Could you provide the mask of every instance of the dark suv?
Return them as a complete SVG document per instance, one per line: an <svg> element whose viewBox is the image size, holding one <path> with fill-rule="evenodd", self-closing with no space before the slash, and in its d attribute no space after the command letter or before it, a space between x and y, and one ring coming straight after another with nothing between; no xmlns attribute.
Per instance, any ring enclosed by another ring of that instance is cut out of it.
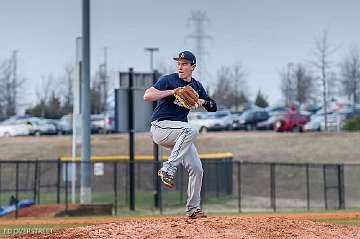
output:
<svg viewBox="0 0 360 239"><path fill-rule="evenodd" d="M265 121L269 118L269 114L267 111L259 109L254 110L253 108L252 110L248 110L243 113L240 117L239 123L241 129L249 130L253 130L256 129L256 126L258 122Z"/></svg>

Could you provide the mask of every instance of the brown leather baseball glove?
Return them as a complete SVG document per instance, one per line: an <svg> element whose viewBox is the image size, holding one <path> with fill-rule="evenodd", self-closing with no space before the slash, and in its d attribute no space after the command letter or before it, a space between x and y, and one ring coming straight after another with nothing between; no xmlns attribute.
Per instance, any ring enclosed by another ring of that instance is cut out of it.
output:
<svg viewBox="0 0 360 239"><path fill-rule="evenodd" d="M184 87L180 87L176 89L174 95L179 102L180 102L182 106L189 109L196 108L198 107L198 103L199 97L198 93L189 85L188 85Z"/></svg>

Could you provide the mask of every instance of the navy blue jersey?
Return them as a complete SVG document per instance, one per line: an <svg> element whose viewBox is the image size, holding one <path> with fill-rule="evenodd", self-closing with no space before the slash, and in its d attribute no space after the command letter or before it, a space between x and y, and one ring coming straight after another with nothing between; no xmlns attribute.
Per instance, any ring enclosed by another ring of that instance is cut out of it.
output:
<svg viewBox="0 0 360 239"><path fill-rule="evenodd" d="M163 120L180 121L187 122L187 116L190 110L179 105L178 104L176 98L173 96L169 96L161 99L157 102L157 106L154 110L151 121L157 120L159 121ZM191 84L193 88L199 95L199 99L209 100L209 98L201 83L193 78L190 83L179 78L177 73L172 74L163 76L152 86L155 88L162 91L167 90L171 90Z"/></svg>

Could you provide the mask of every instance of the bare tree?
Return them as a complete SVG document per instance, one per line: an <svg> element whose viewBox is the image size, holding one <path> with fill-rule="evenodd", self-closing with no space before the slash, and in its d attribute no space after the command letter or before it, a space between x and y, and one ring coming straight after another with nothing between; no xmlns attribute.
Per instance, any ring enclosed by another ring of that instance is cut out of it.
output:
<svg viewBox="0 0 360 239"><path fill-rule="evenodd" d="M99 85L101 96L100 94L101 111L103 112L107 111L107 104L109 96L108 87L108 77L107 73L106 66L105 64L100 64L99 67L98 75L99 79Z"/></svg>
<svg viewBox="0 0 360 239"><path fill-rule="evenodd" d="M213 95L212 95L219 105L222 105L230 108L234 101L232 99L233 89L231 79L231 75L230 68L228 67L222 66L218 71L217 75L218 75L215 89Z"/></svg>
<svg viewBox="0 0 360 239"><path fill-rule="evenodd" d="M358 49L354 47L349 52L340 65L341 78L340 81L342 89L342 94L344 95L355 104L359 102L360 82L360 58L359 51Z"/></svg>
<svg viewBox="0 0 360 239"><path fill-rule="evenodd" d="M105 47L104 50L104 62L101 64L99 64L99 68L98 72L100 81L100 86L101 96L100 100L101 104L101 112L105 112L108 110L107 103L108 105L109 93L109 81L107 59L107 47Z"/></svg>
<svg viewBox="0 0 360 239"><path fill-rule="evenodd" d="M101 73L97 72L96 73L94 77L93 77L91 89L91 113L94 114L98 114L102 112L103 112L103 107L101 97L102 99L102 87L101 80L99 74Z"/></svg>
<svg viewBox="0 0 360 239"><path fill-rule="evenodd" d="M245 77L246 73L243 67L240 63L236 63L232 68L223 66L218 70L217 79L214 92L212 95L217 101L221 105L238 110L240 106L248 101L248 90L247 83Z"/></svg>
<svg viewBox="0 0 360 239"><path fill-rule="evenodd" d="M18 104L18 93L26 80L18 78L17 69L17 62L16 51L14 51L12 57L8 59L3 61L0 66L0 95L2 115L8 117L16 114Z"/></svg>
<svg viewBox="0 0 360 239"><path fill-rule="evenodd" d="M12 107L13 103L11 91L11 62L10 60L6 60L1 64L0 68L1 72L0 81L0 96L2 107L2 115L5 116L9 116L14 115L14 113Z"/></svg>
<svg viewBox="0 0 360 239"><path fill-rule="evenodd" d="M41 117L45 117L46 109L46 105L49 99L50 94L54 94L54 90L53 86L54 78L52 74L49 74L47 78L43 77L42 77L40 85L37 86L35 92L37 99L37 104L41 110Z"/></svg>
<svg viewBox="0 0 360 239"><path fill-rule="evenodd" d="M249 92L247 83L246 78L246 73L244 68L242 64L240 63L236 63L233 67L231 73L232 82L234 83L234 106L236 111L238 111L240 106L241 105L246 102L249 96Z"/></svg>
<svg viewBox="0 0 360 239"><path fill-rule="evenodd" d="M286 107L287 106L289 106L294 103L295 99L295 89L293 76L292 71L293 63L288 63L285 71L284 69L280 74L281 80L281 86L280 86L283 97L284 97Z"/></svg>
<svg viewBox="0 0 360 239"><path fill-rule="evenodd" d="M66 80L66 86L65 103L64 101L65 106L71 107L73 103L73 91L74 73L74 66L73 64L69 64L65 66Z"/></svg>
<svg viewBox="0 0 360 239"><path fill-rule="evenodd" d="M307 103L311 100L314 93L314 79L310 73L306 68L306 67L301 64L298 64L294 70L293 77L294 82L295 98L296 102L301 105L302 104Z"/></svg>
<svg viewBox="0 0 360 239"><path fill-rule="evenodd" d="M314 59L312 63L319 75L319 79L321 83L322 87L322 96L324 113L325 125L325 130L327 130L327 119L328 105L328 101L329 85L330 87L329 81L335 78L328 77L331 67L330 56L334 53L335 49L329 46L328 37L327 31L324 31L321 37L315 40L315 47L313 51Z"/></svg>

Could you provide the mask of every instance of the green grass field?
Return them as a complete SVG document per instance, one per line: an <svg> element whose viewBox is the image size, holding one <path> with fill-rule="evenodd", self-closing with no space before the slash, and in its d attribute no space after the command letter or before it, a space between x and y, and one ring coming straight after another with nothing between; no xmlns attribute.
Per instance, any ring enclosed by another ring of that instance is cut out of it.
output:
<svg viewBox="0 0 360 239"><path fill-rule="evenodd" d="M343 224L353 226L360 226L360 220L358 219L341 220L337 219L318 219L320 220L315 220L313 221L322 222L334 224Z"/></svg>

